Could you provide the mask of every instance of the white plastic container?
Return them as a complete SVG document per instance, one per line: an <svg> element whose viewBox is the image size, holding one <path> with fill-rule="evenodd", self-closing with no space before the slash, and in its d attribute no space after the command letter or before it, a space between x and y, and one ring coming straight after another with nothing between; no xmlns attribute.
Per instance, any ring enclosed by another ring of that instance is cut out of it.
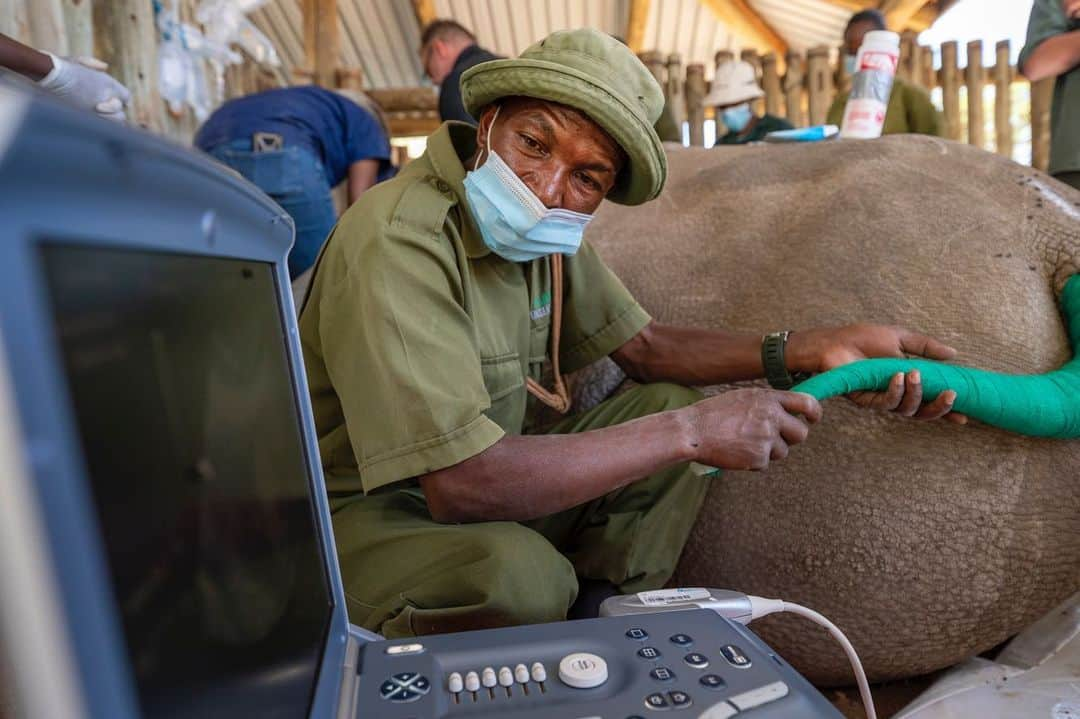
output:
<svg viewBox="0 0 1080 719"><path fill-rule="evenodd" d="M852 80L852 90L845 108L840 134L841 138L873 139L881 136L884 121L899 59L900 47L900 35L890 31L872 31L867 33L856 56L855 71Z"/></svg>

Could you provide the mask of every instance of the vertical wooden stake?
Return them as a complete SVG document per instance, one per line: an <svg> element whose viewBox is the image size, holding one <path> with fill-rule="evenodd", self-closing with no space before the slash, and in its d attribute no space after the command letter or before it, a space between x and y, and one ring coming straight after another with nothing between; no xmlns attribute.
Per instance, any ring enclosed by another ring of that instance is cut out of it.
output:
<svg viewBox="0 0 1080 719"><path fill-rule="evenodd" d="M340 55L340 33L337 0L303 0L304 40L307 66L313 69L314 83L327 88L334 88L335 74Z"/></svg>
<svg viewBox="0 0 1080 719"><path fill-rule="evenodd" d="M734 60L734 53L728 50L720 50L714 54L714 69L725 63Z"/></svg>
<svg viewBox="0 0 1080 719"><path fill-rule="evenodd" d="M802 127L806 124L804 119L803 106L804 71L802 56L790 51L787 56L787 70L784 77L783 86L785 97L786 117L790 123L796 127Z"/></svg>
<svg viewBox="0 0 1080 719"><path fill-rule="evenodd" d="M1051 132L1051 124L1050 119L1052 98L1056 79L1051 76L1031 85L1032 159L1032 166L1043 171L1047 171L1049 167Z"/></svg>
<svg viewBox="0 0 1080 719"><path fill-rule="evenodd" d="M940 72L940 84L942 89L945 138L956 141L963 141L960 110L960 85L958 65L958 44L954 40L942 44L941 48L942 66Z"/></svg>
<svg viewBox="0 0 1080 719"><path fill-rule="evenodd" d="M783 89L777 65L778 61L776 55L770 52L762 57L762 83L765 94L765 112L776 117L782 116Z"/></svg>
<svg viewBox="0 0 1080 719"><path fill-rule="evenodd" d="M683 78L681 57L677 52L668 56L667 61L666 90L665 94L672 117L680 128L685 118L685 101L682 84Z"/></svg>
<svg viewBox="0 0 1080 719"><path fill-rule="evenodd" d="M30 45L38 49L48 51L59 56L66 56L70 54L65 28L64 13L60 0L29 0L28 11L30 30Z"/></svg>
<svg viewBox="0 0 1080 719"><path fill-rule="evenodd" d="M937 75L934 68L934 64L933 49L928 46L920 46L921 62L920 62L922 73L921 82L924 88L929 92L933 90L938 85L937 80Z"/></svg>
<svg viewBox="0 0 1080 719"><path fill-rule="evenodd" d="M704 107L703 102L706 92L704 74L704 65L699 63L692 63L687 66L685 88L690 141L691 146L704 146Z"/></svg>
<svg viewBox="0 0 1080 719"><path fill-rule="evenodd" d="M0 32L24 44L32 44L31 32L27 7L27 0L0 0Z"/></svg>
<svg viewBox="0 0 1080 719"><path fill-rule="evenodd" d="M982 42L977 40L968 43L967 50L968 65L966 69L968 112L968 129L969 143L981 148L985 146L985 116L983 103L985 83L985 70L983 66Z"/></svg>
<svg viewBox="0 0 1080 719"><path fill-rule="evenodd" d="M64 21L68 43L68 52L74 56L94 56L94 32L91 0L62 0Z"/></svg>
<svg viewBox="0 0 1080 719"><path fill-rule="evenodd" d="M666 70L663 55L657 51L647 51L638 56L650 71L665 93L665 100L668 88L666 81Z"/></svg>
<svg viewBox="0 0 1080 719"><path fill-rule="evenodd" d="M108 63L110 74L127 87L132 95L128 116L135 124L160 133L164 128L164 105L158 93L157 80L157 34L152 4L143 0L111 0L93 3L96 56Z"/></svg>
<svg viewBox="0 0 1080 719"><path fill-rule="evenodd" d="M1011 122L1011 101L1012 69L1010 61L1010 43L1007 39L996 44L996 64L994 70L995 96L995 132L997 153L1006 157L1011 157L1013 149L1013 136Z"/></svg>
<svg viewBox="0 0 1080 719"><path fill-rule="evenodd" d="M823 45L809 49L808 56L807 84L809 96L809 121L812 126L824 123L833 98L833 89L829 66L829 49Z"/></svg>

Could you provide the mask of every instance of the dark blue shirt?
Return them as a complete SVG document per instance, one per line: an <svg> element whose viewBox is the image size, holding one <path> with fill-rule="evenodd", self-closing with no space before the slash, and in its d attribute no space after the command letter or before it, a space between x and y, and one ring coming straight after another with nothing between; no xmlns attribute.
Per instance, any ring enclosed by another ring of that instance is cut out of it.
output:
<svg viewBox="0 0 1080 719"><path fill-rule="evenodd" d="M395 172L390 162L390 144L377 119L357 104L340 95L317 86L301 86L266 91L228 101L211 115L195 135L195 147L208 151L219 145L249 139L257 132L277 133L283 137L286 146L300 146L309 150L323 163L331 188L346 178L349 165L360 160L375 159L381 161L377 181L391 177Z"/></svg>
<svg viewBox="0 0 1080 719"><path fill-rule="evenodd" d="M476 125L477 121L465 110L460 89L460 81L462 73L477 64L502 58L476 45L471 45L463 50L458 56L452 69L440 85L439 106L440 118L443 122L453 120L465 122Z"/></svg>

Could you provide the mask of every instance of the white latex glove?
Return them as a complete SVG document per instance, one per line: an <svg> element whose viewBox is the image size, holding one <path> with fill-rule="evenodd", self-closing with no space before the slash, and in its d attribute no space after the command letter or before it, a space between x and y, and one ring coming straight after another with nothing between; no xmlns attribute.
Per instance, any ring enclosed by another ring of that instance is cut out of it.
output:
<svg viewBox="0 0 1080 719"><path fill-rule="evenodd" d="M94 111L100 116L119 121L125 121L124 107L130 100L130 93L126 87L104 72L108 68L106 64L94 58L83 57L75 58L61 58L46 52L52 58L54 68L45 76L38 84L83 109Z"/></svg>

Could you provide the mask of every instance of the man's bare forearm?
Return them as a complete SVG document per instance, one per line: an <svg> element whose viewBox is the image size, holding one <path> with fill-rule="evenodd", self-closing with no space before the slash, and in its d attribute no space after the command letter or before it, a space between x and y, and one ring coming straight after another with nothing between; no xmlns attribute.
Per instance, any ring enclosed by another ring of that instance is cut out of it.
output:
<svg viewBox="0 0 1080 719"><path fill-rule="evenodd" d="M1056 77L1066 73L1080 65L1080 29L1046 39L1034 50L1023 65L1022 72L1033 83L1049 77Z"/></svg>
<svg viewBox="0 0 1080 719"><path fill-rule="evenodd" d="M700 386L761 378L765 375L761 359L761 335L678 327L652 322L640 333L613 353L612 358L631 378L643 382L668 381L686 385Z"/></svg>
<svg viewBox="0 0 1080 719"><path fill-rule="evenodd" d="M484 452L454 466L425 475L420 479L432 515L437 521L458 522L504 520L523 521L554 514L597 498L666 467L694 459L696 448L691 429L683 415L677 410L652 415L608 428L568 435L506 436Z"/></svg>
<svg viewBox="0 0 1080 719"><path fill-rule="evenodd" d="M34 81L42 80L53 68L51 57L0 33L0 67L5 67Z"/></svg>

